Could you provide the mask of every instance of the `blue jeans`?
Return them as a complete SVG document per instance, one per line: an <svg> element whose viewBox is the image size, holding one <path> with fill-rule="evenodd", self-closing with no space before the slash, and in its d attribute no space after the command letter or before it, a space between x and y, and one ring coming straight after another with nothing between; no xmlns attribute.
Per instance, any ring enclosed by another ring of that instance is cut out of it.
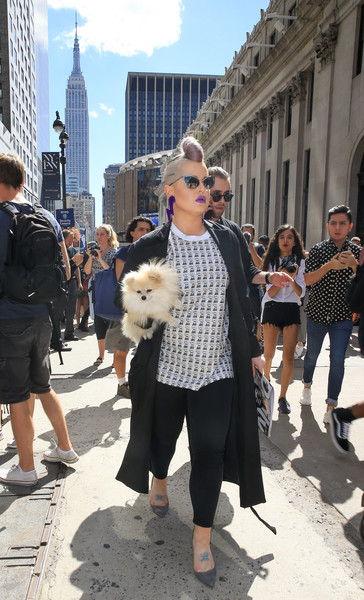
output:
<svg viewBox="0 0 364 600"><path fill-rule="evenodd" d="M321 350L324 339L328 332L330 340L330 365L328 383L328 393L326 403L337 406L338 401L338 397L340 393L344 374L344 363L346 350L348 345L353 325L352 320L346 320L327 325L322 323L315 322L307 316L307 351L304 360L303 383L309 386L312 382L316 363Z"/></svg>

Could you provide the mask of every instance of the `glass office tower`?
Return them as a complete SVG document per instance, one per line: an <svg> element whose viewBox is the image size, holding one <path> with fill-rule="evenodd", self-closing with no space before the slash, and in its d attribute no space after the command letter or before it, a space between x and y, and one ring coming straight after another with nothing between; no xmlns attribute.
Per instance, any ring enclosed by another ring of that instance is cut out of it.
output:
<svg viewBox="0 0 364 600"><path fill-rule="evenodd" d="M125 133L126 162L134 158L157 152L174 148L185 131L195 118L199 109L216 85L221 76L212 75L161 74L153 73L128 73L126 90L125 113L126 122Z"/></svg>

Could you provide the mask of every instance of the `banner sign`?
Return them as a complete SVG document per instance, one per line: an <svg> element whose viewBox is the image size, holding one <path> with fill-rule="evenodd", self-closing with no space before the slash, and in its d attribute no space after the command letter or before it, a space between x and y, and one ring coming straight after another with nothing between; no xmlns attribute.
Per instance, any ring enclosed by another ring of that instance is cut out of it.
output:
<svg viewBox="0 0 364 600"><path fill-rule="evenodd" d="M61 200L60 185L60 160L58 152L42 152L42 178L43 176L41 199L41 203L43 207L53 213L55 210L55 202Z"/></svg>
<svg viewBox="0 0 364 600"><path fill-rule="evenodd" d="M75 222L74 219L74 211L73 207L68 209L57 209L56 212L56 220L58 221L62 228L65 228L74 227Z"/></svg>

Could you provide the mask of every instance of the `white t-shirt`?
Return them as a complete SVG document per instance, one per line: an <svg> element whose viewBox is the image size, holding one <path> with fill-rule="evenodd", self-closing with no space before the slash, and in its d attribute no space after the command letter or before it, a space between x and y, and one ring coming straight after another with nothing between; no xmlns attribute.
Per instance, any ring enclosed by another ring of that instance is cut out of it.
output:
<svg viewBox="0 0 364 600"><path fill-rule="evenodd" d="M267 284L265 293L262 300L262 305L261 320L262 320L264 308L266 302L273 301L283 303L296 303L301 306L301 298L305 296L306 287L304 279L305 264L305 260L301 259L295 281L302 289L301 295L299 297L294 291L292 285L288 285L280 289L274 297L269 297L268 291L273 284ZM274 272L277 270L271 266L269 268L269 272ZM279 263L280 265L283 259L279 259Z"/></svg>

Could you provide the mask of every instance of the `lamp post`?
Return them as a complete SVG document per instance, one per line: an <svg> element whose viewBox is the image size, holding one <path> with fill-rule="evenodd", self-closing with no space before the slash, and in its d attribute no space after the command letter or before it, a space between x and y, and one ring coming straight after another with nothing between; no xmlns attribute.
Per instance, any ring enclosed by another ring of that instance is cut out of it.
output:
<svg viewBox="0 0 364 600"><path fill-rule="evenodd" d="M56 110L56 119L53 123L53 129L59 136L61 152L61 156L60 160L62 167L62 195L63 209L66 209L66 166L65 147L69 140L69 137L65 129L65 125L63 123L60 118L59 112Z"/></svg>

